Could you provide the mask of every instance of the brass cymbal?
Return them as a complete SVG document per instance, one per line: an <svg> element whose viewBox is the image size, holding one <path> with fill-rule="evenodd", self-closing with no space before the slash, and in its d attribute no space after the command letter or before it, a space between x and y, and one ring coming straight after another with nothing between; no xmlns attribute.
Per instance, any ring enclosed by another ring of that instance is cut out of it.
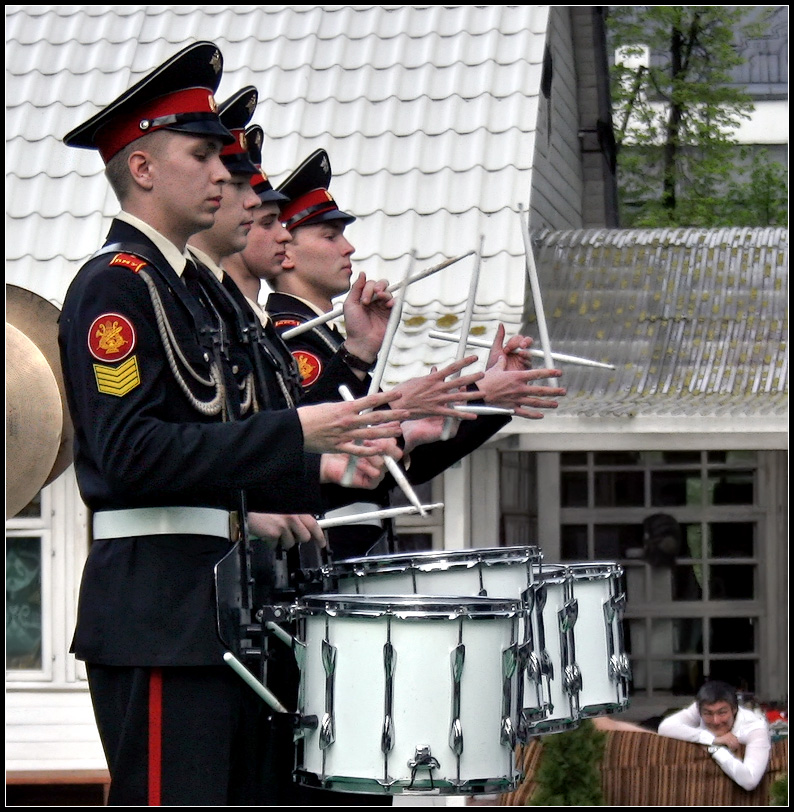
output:
<svg viewBox="0 0 794 812"><path fill-rule="evenodd" d="M63 417L60 446L52 468L42 486L50 483L66 470L73 460L73 427L69 413L62 374L58 341L58 319L60 311L54 304L29 290L10 284L6 284L6 322L19 330L33 342L45 357L55 377L60 395Z"/></svg>
<svg viewBox="0 0 794 812"><path fill-rule="evenodd" d="M55 462L60 447L63 421L63 408L57 382L47 359L34 343L23 333L11 324L6 323L6 519L13 517L23 509L43 486Z"/></svg>

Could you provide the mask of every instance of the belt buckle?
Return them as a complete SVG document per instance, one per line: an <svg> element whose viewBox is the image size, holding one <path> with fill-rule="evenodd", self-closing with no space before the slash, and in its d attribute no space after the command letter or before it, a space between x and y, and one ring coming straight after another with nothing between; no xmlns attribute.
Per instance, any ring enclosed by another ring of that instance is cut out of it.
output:
<svg viewBox="0 0 794 812"><path fill-rule="evenodd" d="M241 540L242 536L242 528L240 519L240 515L238 511L230 511L229 516L229 537L232 542L235 543Z"/></svg>

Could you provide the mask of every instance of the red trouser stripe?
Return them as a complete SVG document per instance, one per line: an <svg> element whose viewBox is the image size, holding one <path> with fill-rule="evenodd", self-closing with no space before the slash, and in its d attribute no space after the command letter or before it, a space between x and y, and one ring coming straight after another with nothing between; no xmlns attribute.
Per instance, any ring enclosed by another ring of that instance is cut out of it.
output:
<svg viewBox="0 0 794 812"><path fill-rule="evenodd" d="M162 671L158 668L153 668L150 675L149 688L148 763L148 806L161 806L162 758Z"/></svg>

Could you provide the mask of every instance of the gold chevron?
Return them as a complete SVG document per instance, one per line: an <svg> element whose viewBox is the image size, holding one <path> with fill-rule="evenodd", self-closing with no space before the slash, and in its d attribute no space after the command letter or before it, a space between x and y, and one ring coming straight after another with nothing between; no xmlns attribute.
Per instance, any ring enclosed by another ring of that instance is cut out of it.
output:
<svg viewBox="0 0 794 812"><path fill-rule="evenodd" d="M93 364L99 392L119 397L124 396L139 384L141 380L137 362L137 356L133 356L118 367L113 367L97 364Z"/></svg>

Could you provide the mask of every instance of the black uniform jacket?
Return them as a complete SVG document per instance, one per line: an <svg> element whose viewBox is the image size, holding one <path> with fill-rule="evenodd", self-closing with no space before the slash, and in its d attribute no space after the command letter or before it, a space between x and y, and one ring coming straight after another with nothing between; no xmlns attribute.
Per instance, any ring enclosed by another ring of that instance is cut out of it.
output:
<svg viewBox="0 0 794 812"><path fill-rule="evenodd" d="M360 398L368 392L370 380L368 375L362 382L345 363L336 351L343 338L339 331L325 323L286 342L297 361L303 377L305 395L304 402L315 402L319 400L340 400L338 386L345 383L353 394ZM419 446L411 452L409 465L406 472L408 480L413 484L420 484L428 481L480 446L510 421L508 416L482 416L474 420L461 421L457 434L449 440ZM322 485L324 507L326 511L356 502L373 502L385 507L389 504L389 492L396 484L388 474L376 490L356 490L334 485ZM280 333L316 317L316 313L301 300L291 295L273 292L268 298L266 308Z"/></svg>
<svg viewBox="0 0 794 812"><path fill-rule="evenodd" d="M219 328L218 317L199 305L150 240L130 224L114 220L106 244L114 249L87 260L69 287L60 318L59 339L66 392L74 428L74 462L81 495L91 511L160 506L199 506L237 510L244 491L251 509L275 512L319 513L319 456L303 453L303 437L297 413L274 398L274 409L255 412L245 404L244 380L252 365L248 349L239 347L233 331ZM83 576L73 650L79 659L106 665L200 665L221 663L222 650L217 633L213 585L215 564L230 549L228 539L180 534L99 540L92 544ZM215 376L223 380L222 387L212 380L212 359L217 361Z"/></svg>

